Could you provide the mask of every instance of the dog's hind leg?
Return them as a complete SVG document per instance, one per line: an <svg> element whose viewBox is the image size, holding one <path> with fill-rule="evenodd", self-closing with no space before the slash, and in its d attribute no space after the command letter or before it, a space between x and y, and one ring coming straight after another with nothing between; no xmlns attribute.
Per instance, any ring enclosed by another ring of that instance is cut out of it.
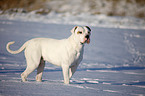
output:
<svg viewBox="0 0 145 96"><path fill-rule="evenodd" d="M26 79L29 74L32 73L38 66L36 66L36 64L34 64L34 62L27 62L28 64L27 64L27 67L26 70L21 74L21 78L23 82L28 81ZM38 64L37 65L38 65Z"/></svg>
<svg viewBox="0 0 145 96"><path fill-rule="evenodd" d="M26 70L21 74L21 78L23 82L28 81L26 79L28 75L36 69L37 68L33 67L27 66Z"/></svg>
<svg viewBox="0 0 145 96"><path fill-rule="evenodd" d="M45 62L42 56L40 62L40 63L37 69L36 81L41 82L42 80L42 76L45 65Z"/></svg>
<svg viewBox="0 0 145 96"><path fill-rule="evenodd" d="M33 51L26 49L25 51L25 55L27 64L27 68L26 69L21 75L22 81L25 82L28 75L34 71L39 65L41 56L39 52L35 51Z"/></svg>

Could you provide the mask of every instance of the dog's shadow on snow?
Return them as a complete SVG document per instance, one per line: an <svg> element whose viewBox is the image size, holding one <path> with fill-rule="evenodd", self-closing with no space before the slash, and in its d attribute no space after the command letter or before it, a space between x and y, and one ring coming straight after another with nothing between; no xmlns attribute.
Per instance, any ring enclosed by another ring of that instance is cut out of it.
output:
<svg viewBox="0 0 145 96"><path fill-rule="evenodd" d="M118 81L114 81L102 80L87 78L83 78L85 79L76 80L72 79L71 84L101 84L114 85L118 85L129 86L133 86L131 85L136 86L145 86L145 81L138 81L132 82L134 81L130 82L131 81L125 82L121 82L121 83ZM131 70L129 71L134 70L144 70L145 68L145 67L114 67L112 68L84 68L76 70L78 71L89 71L93 72L100 71L107 71L105 72L110 71L124 71Z"/></svg>
<svg viewBox="0 0 145 96"><path fill-rule="evenodd" d="M145 68L145 67L114 67L110 68L82 68L77 70L80 71L86 71L91 70L89 71L102 70L108 70L117 71L130 70L144 70Z"/></svg>

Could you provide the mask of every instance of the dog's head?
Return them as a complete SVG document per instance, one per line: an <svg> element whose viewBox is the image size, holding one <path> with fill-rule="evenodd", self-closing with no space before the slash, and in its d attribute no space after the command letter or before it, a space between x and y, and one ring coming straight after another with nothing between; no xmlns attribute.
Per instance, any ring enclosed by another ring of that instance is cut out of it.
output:
<svg viewBox="0 0 145 96"><path fill-rule="evenodd" d="M90 42L91 29L87 26L83 27L79 26L74 27L71 31L73 35L74 34L76 39L80 41L80 44L84 44L85 43L89 44Z"/></svg>

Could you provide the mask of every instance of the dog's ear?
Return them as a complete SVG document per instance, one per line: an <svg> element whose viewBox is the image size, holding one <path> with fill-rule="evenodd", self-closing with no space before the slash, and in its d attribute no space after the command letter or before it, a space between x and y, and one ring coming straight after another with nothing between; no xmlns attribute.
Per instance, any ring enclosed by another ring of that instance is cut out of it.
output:
<svg viewBox="0 0 145 96"><path fill-rule="evenodd" d="M70 31L73 33L74 33L78 26L76 26Z"/></svg>
<svg viewBox="0 0 145 96"><path fill-rule="evenodd" d="M91 30L88 26L85 26L90 32Z"/></svg>

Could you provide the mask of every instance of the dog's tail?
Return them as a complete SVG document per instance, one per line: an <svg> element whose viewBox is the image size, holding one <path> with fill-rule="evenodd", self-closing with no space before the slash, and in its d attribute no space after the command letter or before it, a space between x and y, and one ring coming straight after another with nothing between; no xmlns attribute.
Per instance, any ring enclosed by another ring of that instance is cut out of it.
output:
<svg viewBox="0 0 145 96"><path fill-rule="evenodd" d="M8 42L6 46L7 51L12 54L17 54L24 50L26 48L27 44L27 42L22 45L19 49L14 51L9 48L9 46L15 43L15 41L10 41L12 42Z"/></svg>

